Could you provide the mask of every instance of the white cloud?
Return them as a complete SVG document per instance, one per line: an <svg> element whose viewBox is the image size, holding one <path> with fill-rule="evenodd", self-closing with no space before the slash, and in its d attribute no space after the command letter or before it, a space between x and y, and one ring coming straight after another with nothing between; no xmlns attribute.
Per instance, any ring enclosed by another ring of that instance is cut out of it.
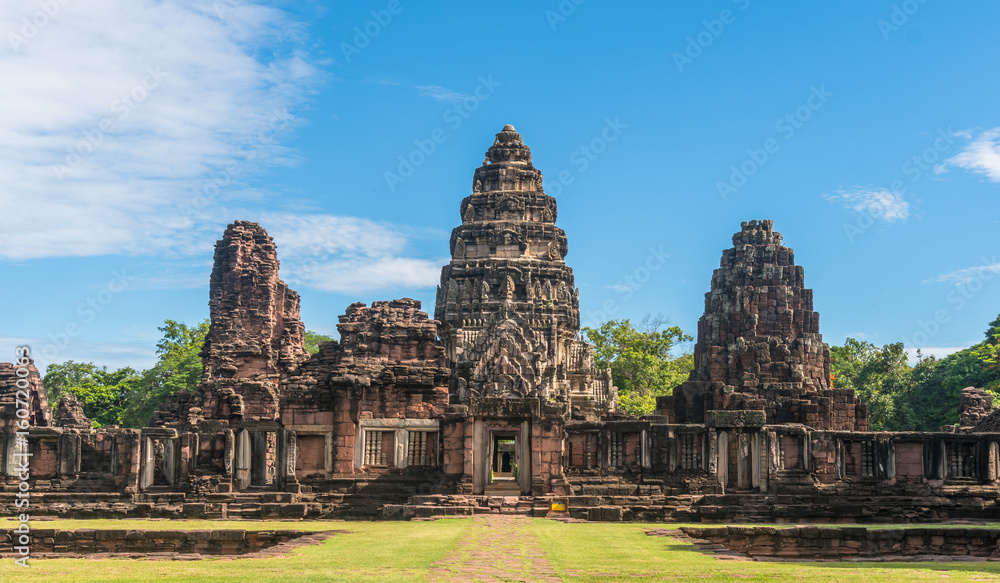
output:
<svg viewBox="0 0 1000 583"><path fill-rule="evenodd" d="M348 294L353 294L402 288L430 287L436 285L440 277L440 268L448 259L430 260L403 256L410 250L411 238L401 227L358 218L328 215L304 215L281 213L261 215L260 223L275 240L283 279L294 287L298 285L320 290Z"/></svg>
<svg viewBox="0 0 1000 583"><path fill-rule="evenodd" d="M949 164L987 176L992 182L1000 182L1000 128L995 128L983 132L977 137L958 154L945 162Z"/></svg>
<svg viewBox="0 0 1000 583"><path fill-rule="evenodd" d="M468 100L478 100L475 96L463 94L438 85L411 85L387 78L377 78L366 82L375 84L408 88L416 90L419 97L428 97L436 101L443 102L460 102Z"/></svg>
<svg viewBox="0 0 1000 583"><path fill-rule="evenodd" d="M238 2L203 2L199 0L89 0L85 2L53 2L62 8L38 28L24 27L40 8L37 2L0 4L0 42L10 43L0 49L0 76L8 81L0 97L0 212L4 216L0 259L172 252L186 253L193 239L200 244L217 225L204 225L190 211L215 200L195 198L196 193L216 194L214 179L224 182L217 200L243 200L261 196L245 188L244 180L257 167L294 162L294 153L280 146L275 137L299 123L289 111L299 105L321 75L302 52L302 27L286 13L252 0Z"/></svg>
<svg viewBox="0 0 1000 583"><path fill-rule="evenodd" d="M910 215L909 204L901 194L895 193L883 188L870 188L866 189L839 190L834 194L826 194L822 197L832 202L837 202L856 213L866 215L872 218L886 223L905 222Z"/></svg>
<svg viewBox="0 0 1000 583"><path fill-rule="evenodd" d="M967 284L978 279L991 279L995 274L1000 273L1000 263L995 258L988 260L984 259L983 265L961 269L939 275L935 278L923 282L924 284L931 283L937 283L952 282L956 285L960 285Z"/></svg>

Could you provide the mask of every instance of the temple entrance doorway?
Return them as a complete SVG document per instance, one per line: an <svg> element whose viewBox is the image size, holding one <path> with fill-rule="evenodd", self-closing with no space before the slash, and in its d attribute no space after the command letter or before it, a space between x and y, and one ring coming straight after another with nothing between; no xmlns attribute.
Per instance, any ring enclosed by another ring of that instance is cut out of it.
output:
<svg viewBox="0 0 1000 583"><path fill-rule="evenodd" d="M492 432L492 478L491 483L498 481L516 481L517 463L517 435L513 433Z"/></svg>
<svg viewBox="0 0 1000 583"><path fill-rule="evenodd" d="M492 419L475 419L473 437L473 494L480 495L514 496L532 493L532 482L530 436L530 421L523 419Z"/></svg>

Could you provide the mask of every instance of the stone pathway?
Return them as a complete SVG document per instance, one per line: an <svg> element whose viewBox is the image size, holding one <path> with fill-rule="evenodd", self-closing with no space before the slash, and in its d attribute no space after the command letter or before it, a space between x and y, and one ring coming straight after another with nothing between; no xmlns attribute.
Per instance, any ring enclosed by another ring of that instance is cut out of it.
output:
<svg viewBox="0 0 1000 583"><path fill-rule="evenodd" d="M562 582L529 528L530 518L521 516L489 515L475 517L468 536L449 555L433 564L427 580L434 583L499 583L520 582L527 583Z"/></svg>

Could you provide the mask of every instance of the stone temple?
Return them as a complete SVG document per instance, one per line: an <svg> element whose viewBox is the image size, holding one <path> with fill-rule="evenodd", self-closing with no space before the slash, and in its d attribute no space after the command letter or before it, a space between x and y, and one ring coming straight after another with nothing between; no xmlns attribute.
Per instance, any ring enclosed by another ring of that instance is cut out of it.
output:
<svg viewBox="0 0 1000 583"><path fill-rule="evenodd" d="M315 355L305 352L298 295L279 278L278 249L260 224L238 221L229 226L216 246L209 296L211 324L203 351L204 377L195 389L168 397L144 429L93 428L74 398L63 397L52 416L35 366L0 364L0 502L13 504L20 481L17 461L30 453L33 514L97 517L146 516L208 518L403 518L490 513L544 515L559 501L575 519L614 520L894 522L958 518L1000 519L1000 423L987 394L971 389L962 395L962 428L936 433L869 433L866 408L852 392L831 388L829 347L823 342L804 272L769 221L744 222L712 278L698 329L694 371L680 387L664 387L654 415L634 418L617 409L617 393L608 372L594 369L593 347L580 338L579 293L566 260L569 246L530 150L512 126L504 126L474 173L449 242L451 260L442 270L432 320L412 298L351 304L339 321L340 340L323 344ZM19 427L17 400L31 396L27 431Z"/></svg>

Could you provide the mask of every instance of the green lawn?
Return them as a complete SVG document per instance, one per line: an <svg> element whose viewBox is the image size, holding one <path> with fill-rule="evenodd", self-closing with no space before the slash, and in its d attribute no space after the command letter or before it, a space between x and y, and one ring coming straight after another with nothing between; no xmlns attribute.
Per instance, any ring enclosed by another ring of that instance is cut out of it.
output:
<svg viewBox="0 0 1000 583"><path fill-rule="evenodd" d="M257 529L347 530L351 533L337 535L316 546L298 548L288 557L263 559L207 559L199 561L170 561L63 559L34 560L29 571L14 565L12 558L0 561L0 581L37 580L48 583L97 581L137 583L157 581L282 582L286 581L401 582L423 581L431 565L449 553L461 539L473 536L474 528L469 519L450 519L431 522L320 522L121 520L41 521L33 523L34 528L76 529L83 528L177 529L232 528ZM1000 581L1000 563L910 563L904 564L866 563L778 563L719 560L697 551L693 546L670 538L645 536L644 529L665 524L565 523L537 519L532 522L532 531L565 582L658 581L820 581L824 582L921 581ZM11 524L0 520L0 528Z"/></svg>

